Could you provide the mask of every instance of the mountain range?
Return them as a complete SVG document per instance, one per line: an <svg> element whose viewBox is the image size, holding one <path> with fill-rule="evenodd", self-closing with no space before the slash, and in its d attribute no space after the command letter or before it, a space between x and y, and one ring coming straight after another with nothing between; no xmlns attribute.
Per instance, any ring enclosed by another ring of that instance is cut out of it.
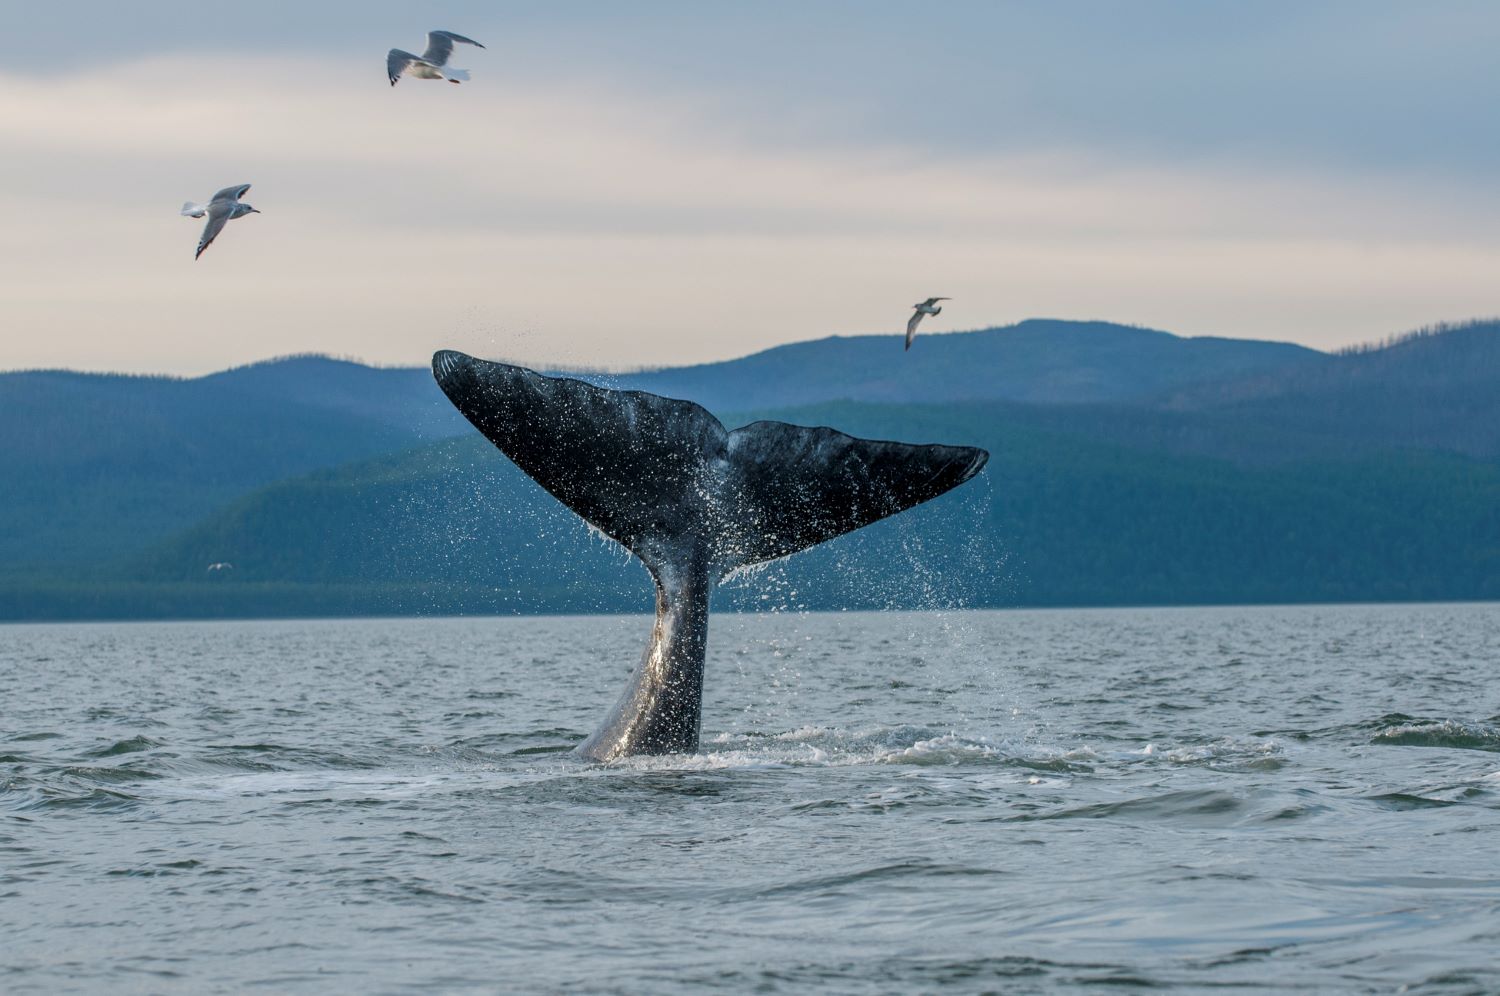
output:
<svg viewBox="0 0 1500 996"><path fill-rule="evenodd" d="M1331 354L1283 343L1197 338L1099 322L1031 321L1007 328L920 337L909 354L895 337L835 337L783 346L724 363L581 377L700 401L732 425L762 417L833 426L864 436L983 445L993 453L986 475L959 492L736 582L723 597L739 607L1184 603L1188 602L1500 598L1500 323L1432 329L1371 348ZM303 355L190 379L48 372L1 374L0 619L441 612L637 610L649 606L649 586L637 564L602 543L467 427L422 368L385 369ZM207 575L206 564L225 560L236 567Z"/></svg>

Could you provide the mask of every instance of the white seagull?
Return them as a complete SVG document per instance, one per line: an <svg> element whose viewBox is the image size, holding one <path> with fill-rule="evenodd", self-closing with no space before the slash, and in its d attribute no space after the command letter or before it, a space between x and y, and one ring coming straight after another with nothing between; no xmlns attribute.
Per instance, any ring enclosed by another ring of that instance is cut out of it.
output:
<svg viewBox="0 0 1500 996"><path fill-rule="evenodd" d="M233 564L228 562L216 562L208 565L207 572L211 574L233 570Z"/></svg>
<svg viewBox="0 0 1500 996"><path fill-rule="evenodd" d="M239 199L250 189L250 183L226 188L215 193L207 205L202 205L191 202L184 203L180 212L184 216L198 218L207 216L208 220L201 236L195 255L196 260L214 240L229 220L260 212L248 204L240 203Z"/></svg>
<svg viewBox="0 0 1500 996"><path fill-rule="evenodd" d="M930 297L923 302L913 305L915 312L909 320L906 329L905 349L909 350L915 335L918 326L924 316L941 314L942 308L937 306L937 302L951 299L944 297Z"/></svg>
<svg viewBox="0 0 1500 996"><path fill-rule="evenodd" d="M482 44L463 36L445 30L436 30L428 33L428 46L420 57L399 49L390 49L387 59L388 77L393 87L403 74L425 79L444 79L456 84L470 78L466 70L447 68L446 63L453 50L454 43L462 43L484 48Z"/></svg>

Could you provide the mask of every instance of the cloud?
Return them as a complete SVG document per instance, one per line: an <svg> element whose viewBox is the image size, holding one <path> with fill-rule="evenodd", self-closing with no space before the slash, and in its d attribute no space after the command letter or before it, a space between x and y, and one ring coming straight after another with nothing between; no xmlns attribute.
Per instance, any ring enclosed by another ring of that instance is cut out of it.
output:
<svg viewBox="0 0 1500 996"><path fill-rule="evenodd" d="M1133 321L1190 333L1290 338L1322 346L1364 340L1440 318L1491 312L1500 227L1488 188L1204 156L1183 164L1120 156L1077 142L1034 143L1022 151L947 150L914 133L858 142L760 141L775 125L776 108L731 114L711 93L649 95L594 86L486 83L480 54L469 60L477 81L464 87L372 80L367 58L158 57L59 78L0 77L0 126L8 145L0 288L17 329L0 348L0 367L49 366L197 372L280 353L317 349L390 363L420 363L440 345L534 362L632 365L710 360L831 332L898 331L910 302L934 293L955 297L947 328L974 327L1040 315ZM200 262L191 260L199 225L175 215L178 204L238 181L255 184L248 199L265 213L234 222Z"/></svg>
<svg viewBox="0 0 1500 996"><path fill-rule="evenodd" d="M1082 145L1112 154L1167 162L1226 155L1284 166L1320 162L1352 172L1442 171L1478 179L1500 167L1500 138L1482 124L1500 96L1492 55L1500 39L1500 13L1489 0L1415 4L1402 0L1327 0L1271 5L1188 0L1075 0L1067 4L942 0L915 13L903 0L763 0L754 4L708 4L693 0L570 0L567 4L496 5L478 0L452 0L417 11L395 0L262 1L252 12L223 0L161 0L146 7L82 0L68 4L24 4L9 14L7 66L56 76L75 66L86 72L153 53L161 56L324 58L349 61L373 78L389 45L415 47L428 27L447 25L487 42L485 78L511 88L568 86L573 81L646 100L659 95L701 94L726 111L726 122L757 122L756 145L787 139L799 147L917 135L951 150L1009 154L1041 147ZM63 46L30 42L61 37Z"/></svg>

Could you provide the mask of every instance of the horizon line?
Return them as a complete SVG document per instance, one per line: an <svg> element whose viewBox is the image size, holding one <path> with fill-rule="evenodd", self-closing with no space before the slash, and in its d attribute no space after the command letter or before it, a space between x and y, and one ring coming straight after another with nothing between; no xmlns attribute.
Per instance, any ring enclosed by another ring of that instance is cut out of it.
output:
<svg viewBox="0 0 1500 996"><path fill-rule="evenodd" d="M1388 349L1413 340L1500 323L1500 314L1456 320L1439 320L1401 331L1332 349L1322 349L1289 340L1207 334L1187 335L1146 325L1099 318L1079 319L1033 316L1005 325L990 325L925 333L923 339L940 338L1013 330L1032 323L1053 323L1069 325L1101 325L1166 335L1182 340L1208 339L1241 342L1273 343L1294 346L1327 356L1361 355ZM270 356L194 374L181 374L64 367L23 367L0 369L0 375L61 374L186 382L298 360L320 360L355 365L375 370L424 370L426 363L380 363L350 354L308 350ZM649 365L618 367L579 365L532 364L520 362L513 357L493 357L499 362L510 362L533 369L569 374L622 376L695 368L735 362L781 349L836 339L875 339L898 334L885 332L832 333L812 338L795 340L720 359L677 365Z"/></svg>

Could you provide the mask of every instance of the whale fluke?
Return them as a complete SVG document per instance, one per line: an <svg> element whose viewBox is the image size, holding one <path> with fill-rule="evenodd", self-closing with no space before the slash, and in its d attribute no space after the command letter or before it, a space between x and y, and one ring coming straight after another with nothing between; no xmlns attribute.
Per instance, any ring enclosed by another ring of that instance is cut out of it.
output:
<svg viewBox="0 0 1500 996"><path fill-rule="evenodd" d="M575 379L544 376L521 367L476 359L455 351L439 351L433 358L434 377L457 409L520 468L561 502L644 561L657 586L657 617L651 643L611 717L578 751L593 759L692 751L697 747L709 596L713 586L739 568L789 555L939 496L979 473L989 455L979 448L864 440L827 428L761 421L730 431L700 405L643 392L606 389Z"/></svg>

